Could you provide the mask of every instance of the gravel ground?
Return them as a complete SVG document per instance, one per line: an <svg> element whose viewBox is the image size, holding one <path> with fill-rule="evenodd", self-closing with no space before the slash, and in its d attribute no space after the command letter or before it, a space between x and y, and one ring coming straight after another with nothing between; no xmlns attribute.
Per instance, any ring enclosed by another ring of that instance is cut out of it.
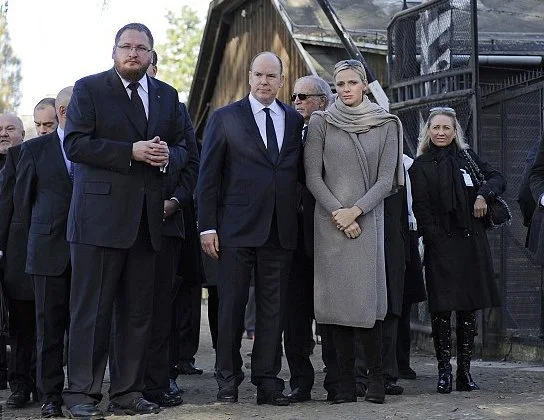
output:
<svg viewBox="0 0 544 420"><path fill-rule="evenodd" d="M178 376L178 384L184 391L184 404L178 407L163 410L160 414L139 417L143 420L190 419L200 420L217 419L281 419L285 420L306 419L476 419L533 419L544 418L544 364L485 361L478 360L473 362L472 375L482 390L469 393L455 391L448 395L437 394L435 390L436 382L436 363L432 355L414 354L411 363L418 376L415 381L402 380L398 382L406 389L402 396L387 396L385 405L370 404L360 397L357 403L330 405L325 401L326 394L322 386L324 376L321 358L321 346L316 346L312 359L316 372L316 380L312 394L313 401L284 407L256 406L256 388L248 381L249 373L239 389L239 404L224 404L216 402L217 386L213 376L214 357L204 304L203 311L200 349L196 357L198 366L204 369L204 375ZM4 404L10 391L0 391L0 403L3 410L0 414L1 419L32 419L40 417L40 408L37 402L19 410L8 410ZM243 356L251 350L252 340L244 339L242 345ZM282 376L286 381L290 377L284 357ZM103 390L106 395L110 379L106 377ZM106 396L100 405L105 407L108 401ZM130 419L129 415L109 418ZM248 368L250 358L245 356Z"/></svg>

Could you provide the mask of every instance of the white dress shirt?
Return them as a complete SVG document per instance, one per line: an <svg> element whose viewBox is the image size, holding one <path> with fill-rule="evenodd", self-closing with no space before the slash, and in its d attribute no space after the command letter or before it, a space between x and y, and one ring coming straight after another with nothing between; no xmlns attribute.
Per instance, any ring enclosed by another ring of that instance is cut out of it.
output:
<svg viewBox="0 0 544 420"><path fill-rule="evenodd" d="M274 124L278 145L278 150L281 151L285 130L285 112L275 99L274 102L267 107L271 109L270 115ZM263 110L266 106L262 104L250 93L249 96L249 100L254 117L266 148L267 147L266 126L266 114Z"/></svg>

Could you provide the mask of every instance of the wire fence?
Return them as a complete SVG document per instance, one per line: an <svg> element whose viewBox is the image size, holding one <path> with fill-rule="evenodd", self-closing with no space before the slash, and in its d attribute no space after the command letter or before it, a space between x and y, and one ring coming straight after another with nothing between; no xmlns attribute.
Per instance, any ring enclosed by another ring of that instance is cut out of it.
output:
<svg viewBox="0 0 544 420"><path fill-rule="evenodd" d="M473 63L475 59L471 27L471 0L432 0L421 5L396 14L388 28L388 48L389 92L392 112L398 115L404 125L405 153L415 156L419 131L431 108L438 106L449 106L455 109L468 143L476 149L481 157L503 173L507 182L505 197L513 213L513 225L489 233L497 282L502 291L503 306L494 313L487 311L482 314L479 341L483 345L491 336L510 337L538 337L544 335L544 301L542 269L525 247L527 229L524 225L517 199L529 150L543 137L544 83L544 68L534 69L505 68L487 69L476 90L473 84L475 77ZM412 312L412 323L429 326L430 318L425 303ZM480 121L480 134L478 139L474 138L474 121ZM494 12L486 9L487 18ZM484 96L476 98L481 91Z"/></svg>

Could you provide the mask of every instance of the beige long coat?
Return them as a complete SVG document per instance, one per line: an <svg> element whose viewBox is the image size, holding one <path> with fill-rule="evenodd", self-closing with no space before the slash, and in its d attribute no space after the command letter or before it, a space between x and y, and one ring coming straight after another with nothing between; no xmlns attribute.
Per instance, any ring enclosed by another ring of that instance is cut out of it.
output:
<svg viewBox="0 0 544 420"><path fill-rule="evenodd" d="M384 248L383 199L391 193L398 157L398 128L395 122L391 121L360 134L350 134L326 122L323 113L313 113L310 121L304 153L304 158L307 186L316 199L314 219L315 247L314 265L315 269L314 286L315 317L318 323L371 328L377 320L383 320L387 311L387 299ZM351 239L337 229L330 213L342 207L348 208L354 205L360 207L364 213L356 219L363 231L357 239Z"/></svg>

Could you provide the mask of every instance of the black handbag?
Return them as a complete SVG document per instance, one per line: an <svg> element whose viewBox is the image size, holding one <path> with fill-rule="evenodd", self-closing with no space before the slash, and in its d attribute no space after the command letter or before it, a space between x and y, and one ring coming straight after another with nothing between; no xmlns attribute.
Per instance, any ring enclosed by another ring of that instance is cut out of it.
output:
<svg viewBox="0 0 544 420"><path fill-rule="evenodd" d="M485 216L484 217L484 224L487 229L492 230L507 225L511 225L512 216L509 208L505 200L500 196L492 196L487 203L488 208ZM470 155L467 150L462 150L463 154L468 164L470 170L476 182L478 189L487 182L480 169Z"/></svg>

